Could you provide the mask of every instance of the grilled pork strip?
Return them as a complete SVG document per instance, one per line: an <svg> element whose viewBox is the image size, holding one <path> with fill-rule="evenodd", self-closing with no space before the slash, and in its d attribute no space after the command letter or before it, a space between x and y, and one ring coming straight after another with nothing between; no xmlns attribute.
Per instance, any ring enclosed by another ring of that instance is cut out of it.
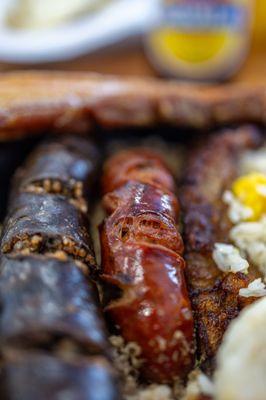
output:
<svg viewBox="0 0 266 400"><path fill-rule="evenodd" d="M183 242L178 230L178 203L172 191L175 184L170 173L158 155L141 149L118 153L106 163L103 179L103 189L106 194L103 203L109 215L100 228L102 256L102 280L120 291L119 297L113 298L111 294L105 311L126 340L136 342L141 349L142 373L148 380L160 382L170 382L178 377L185 377L192 365L194 346L192 313L184 278Z"/></svg>
<svg viewBox="0 0 266 400"><path fill-rule="evenodd" d="M241 300L238 295L240 288L245 287L255 278L256 272L253 268L249 268L249 274L237 273L225 274L217 267L212 257L215 242L228 243L229 239L228 235L232 225L227 216L227 207L222 199L224 191L230 188L232 182L237 177L238 159L242 152L249 149L255 148L260 144L262 139L258 130L250 126L246 126L233 130L227 130L220 134L211 137L191 150L187 161L183 187L181 191L181 202L183 213L185 252L187 267L185 271L194 312L197 338L198 354L202 365L209 373L213 368L214 356L230 321L237 316L241 308L245 305L247 301Z"/></svg>
<svg viewBox="0 0 266 400"><path fill-rule="evenodd" d="M265 100L266 92L265 85L260 84L230 84L221 86L207 87L149 79L113 77L96 74L76 72L25 71L0 74L1 97L0 102L0 139L12 139L19 137L51 131L64 131L87 132L90 127L96 124L102 127L153 126L162 123L169 125L190 127L200 129L234 123L245 122L257 122L265 125Z"/></svg>

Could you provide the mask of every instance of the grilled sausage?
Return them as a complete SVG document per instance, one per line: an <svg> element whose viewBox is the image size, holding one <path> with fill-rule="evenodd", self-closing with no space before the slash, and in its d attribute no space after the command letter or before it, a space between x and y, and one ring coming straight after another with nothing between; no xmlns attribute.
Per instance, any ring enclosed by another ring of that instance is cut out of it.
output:
<svg viewBox="0 0 266 400"><path fill-rule="evenodd" d="M76 355L68 358L39 351L29 351L15 350L4 352L4 360L1 367L0 379L1 395L1 400L60 400L64 399L83 400L119 400L120 396L116 389L116 377L113 370L108 362L104 357L98 356L91 356L87 357Z"/></svg>
<svg viewBox="0 0 266 400"><path fill-rule="evenodd" d="M223 194L237 176L238 157L244 150L257 147L261 141L260 133L254 128L249 126L240 128L235 131L229 130L212 137L208 141L198 145L190 152L184 176L184 183L181 193L181 202L184 218L185 259L187 264L186 276L189 287L189 291L194 311L197 340L198 356L205 370L211 372L214 366L214 357L223 335L230 321L237 316L242 305L238 296L239 289L247 286L255 277L256 273L251 267L248 274L239 273L235 274L231 273L225 274L218 268L212 258L212 254L215 242L228 243L229 239L228 235L232 225L227 216L226 206L222 199Z"/></svg>
<svg viewBox="0 0 266 400"><path fill-rule="evenodd" d="M2 367L0 372L1 390L5 399L61 399L66 396L75 399L93 400L98 398L115 400L120 398L116 375L111 366L109 347L102 317L100 313L95 284L90 273L95 273L96 264L89 232L89 224L87 215L77 203L71 201L75 196L72 191L67 191L74 182L82 184L80 198L89 203L88 194L92 186L89 169L82 171L80 178L75 177L69 165L77 166L81 158L76 153L76 148L80 146L86 150L84 140L78 145L77 138L72 140L75 145L66 147L65 139L56 141L55 146L51 144L45 150L43 170L50 182L60 181L64 189L58 194L46 187L45 182L40 176L35 180L39 170L39 158L32 156L29 163L29 171L17 174L7 217L3 229L1 248L4 253L0 261L0 298L1 302L0 325L0 339L2 360ZM57 166L56 156L62 154L62 145L69 157L62 166L60 176L45 163ZM92 159L86 163L87 167L97 161ZM73 142L69 138L67 143ZM38 147L35 153L39 154Z"/></svg>
<svg viewBox="0 0 266 400"><path fill-rule="evenodd" d="M102 186L105 193L109 193L125 184L129 181L135 181L149 184L161 188L165 191L175 192L175 187L174 180L168 169L160 156L145 149L143 149L139 152L133 152L129 150L120 151L115 158L110 158L105 165L105 172L103 176L103 182Z"/></svg>
<svg viewBox="0 0 266 400"><path fill-rule="evenodd" d="M17 252L34 252L41 253L63 251L77 259L83 261L92 267L95 267L95 263L94 254L89 233L89 224L87 216L70 203L62 196L50 194L40 194L19 192L14 202L9 206L10 210L3 228L1 247L4 253Z"/></svg>
<svg viewBox="0 0 266 400"><path fill-rule="evenodd" d="M81 210L86 212L88 208L88 197L91 193L97 174L100 158L98 150L92 141L82 137L68 136L62 136L64 137L51 139L39 145L31 154L24 165L17 171L15 180L16 186L14 189L14 195L17 195L17 185L22 192L43 193L51 193L63 195L69 198L71 202L78 206Z"/></svg>
<svg viewBox="0 0 266 400"><path fill-rule="evenodd" d="M0 321L1 343L5 344L37 346L47 344L61 337L70 337L91 354L105 353L107 346L104 325L99 313L97 293L94 282L88 279L88 272L85 265L68 260L61 260L41 255L28 255L30 256L2 257L0 267L1 272L0 277L1 310Z"/></svg>
<svg viewBox="0 0 266 400"><path fill-rule="evenodd" d="M178 204L173 192L173 178L157 154L139 149L116 154L106 165L106 174L103 178L103 191L118 188L105 196L103 204L110 215L105 220L100 229L102 254L102 280L120 291L120 297L115 299L109 298L106 308L106 312L126 340L136 342L141 348L142 371L147 380L161 382L169 382L178 376L184 377L191 367L193 360L193 320L184 277L183 242L178 230Z"/></svg>

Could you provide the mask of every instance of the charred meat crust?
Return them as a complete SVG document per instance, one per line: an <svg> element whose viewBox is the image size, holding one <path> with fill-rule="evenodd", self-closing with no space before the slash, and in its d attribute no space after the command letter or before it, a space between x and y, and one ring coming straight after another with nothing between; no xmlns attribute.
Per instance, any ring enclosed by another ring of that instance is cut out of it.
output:
<svg viewBox="0 0 266 400"><path fill-rule="evenodd" d="M60 261L56 259L38 255L30 255L32 256L2 257L0 263L0 296L1 304L0 327L2 345L10 345L18 347L29 346L33 347L44 346L48 343L61 338L69 337L81 346L87 354L102 354L106 352L107 345L104 326L101 318L95 284L89 279L81 268L72 261Z"/></svg>
<svg viewBox="0 0 266 400"><path fill-rule="evenodd" d="M227 216L226 206L223 202L222 197L225 190L230 188L231 183L237 175L238 156L245 150L255 148L261 144L262 137L256 129L250 126L239 128L235 131L228 130L209 138L207 143L198 144L195 148L190 151L181 192L181 204L183 212L185 252L185 258L187 265L185 272L194 311L197 339L198 355L203 366L210 372L213 367L214 357L222 338L223 334L231 320L237 316L243 304L240 300L238 294L240 288L245 287L255 277L256 273L251 267L247 276L241 273L225 275L215 264L212 257L212 253L215 242L229 243L228 233L232 225Z"/></svg>
<svg viewBox="0 0 266 400"><path fill-rule="evenodd" d="M206 87L154 80L132 78L128 79L118 78L87 73L30 71L26 72L5 73L0 75L1 96L0 103L0 138L3 140L51 131L71 131L86 132L95 124L103 127L150 126L164 123L169 125L190 127L200 129L233 123L254 122L265 124L265 106L266 89L264 85L248 85L234 84L222 86Z"/></svg>
<svg viewBox="0 0 266 400"><path fill-rule="evenodd" d="M185 377L192 365L194 346L192 313L184 278L183 242L178 230L178 203L173 193L169 190L173 184L173 178L157 154L139 149L134 149L130 151L118 153L108 161L105 168L106 174L103 178L104 206L109 215L102 224L100 230L102 258L102 279L105 285L111 285L120 291L118 295L110 296L106 309L107 315L119 330L126 341L136 342L141 349L142 373L148 381L169 382L178 377ZM110 194L106 192L115 188Z"/></svg>
<svg viewBox="0 0 266 400"><path fill-rule="evenodd" d="M84 357L79 355L66 359L58 355L47 354L36 351L28 351L15 350L4 352L4 362L2 363L0 376L1 400L58 400L63 399L94 400L119 400L120 396L114 384L117 379L109 363L104 357L98 356L92 356Z"/></svg>
<svg viewBox="0 0 266 400"><path fill-rule="evenodd" d="M3 253L18 252L23 252L28 253L32 252L41 253L63 251L75 259L83 261L91 267L95 269L95 262L94 253L89 232L89 223L86 215L80 211L73 205L68 202L63 196L48 194L18 193L17 197L10 206L10 211L7 217L4 225L1 246Z"/></svg>
<svg viewBox="0 0 266 400"><path fill-rule="evenodd" d="M96 179L100 158L97 147L93 144L92 140L88 140L82 137L65 136L60 138L54 138L39 145L26 161L25 165L17 171L15 181L16 186L19 186L20 191L38 193L51 193L63 195L67 197L83 211L87 212L88 206L88 196L91 195L91 191ZM13 196L17 195L17 187L13 188Z"/></svg>

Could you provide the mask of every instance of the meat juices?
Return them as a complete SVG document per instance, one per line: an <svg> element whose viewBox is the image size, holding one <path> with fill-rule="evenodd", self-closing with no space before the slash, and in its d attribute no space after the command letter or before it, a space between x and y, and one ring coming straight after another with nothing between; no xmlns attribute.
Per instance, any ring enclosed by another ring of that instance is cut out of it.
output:
<svg viewBox="0 0 266 400"><path fill-rule="evenodd" d="M3 254L0 260L0 293L1 297L0 334L2 362L0 381L3 400L26 400L44 399L57 400L67 395L74 399L91 400L100 398L104 400L120 400L117 376L111 365L110 350L102 316L99 309L99 301L95 284L92 278L97 268L89 230L89 220L86 212L90 202L88 195L91 191L93 183L92 171L96 172L98 158L93 156L93 145L89 139L69 138L60 139L41 145L18 172L15 177L9 207L9 211L3 229L1 247ZM80 162L87 157L86 168L79 168ZM65 162L60 163L61 154L66 154ZM77 195L77 184L80 190ZM58 162L58 169L54 169Z"/></svg>
<svg viewBox="0 0 266 400"><path fill-rule="evenodd" d="M118 289L120 293L118 298L112 291L105 310L108 316L126 341L136 342L141 350L142 372L147 380L158 382L170 382L179 377L184 378L192 366L194 349L192 312L184 278L183 242L178 230L178 219L179 207L174 192L174 180L161 158L152 152L141 149L135 149L115 154L105 165L103 180L103 190L106 194L103 201L104 206L109 215L104 221L100 228L102 259L102 279L105 285Z"/></svg>
<svg viewBox="0 0 266 400"><path fill-rule="evenodd" d="M256 276L256 271L250 266L248 274L240 273L224 273L215 265L212 254L215 242L229 243L229 234L232 224L227 215L227 207L222 199L224 191L228 189L237 175L238 158L243 151L257 147L262 139L259 132L253 127L246 126L233 130L228 130L218 135L211 137L190 151L184 175L184 183L181 192L181 202L183 214L186 269L186 276L194 313L196 331L198 355L201 365L210 374L214 368L214 357L227 327L231 320L237 316L240 310L250 300L238 298L239 289L247 286Z"/></svg>

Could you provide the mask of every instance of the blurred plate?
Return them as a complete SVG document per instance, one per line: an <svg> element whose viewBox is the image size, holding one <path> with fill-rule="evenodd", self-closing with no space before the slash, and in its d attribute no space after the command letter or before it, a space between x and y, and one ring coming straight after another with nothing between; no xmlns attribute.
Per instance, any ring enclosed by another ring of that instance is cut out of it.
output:
<svg viewBox="0 0 266 400"><path fill-rule="evenodd" d="M16 63L35 63L67 60L117 42L128 37L141 33L150 28L152 24L156 21L158 14L158 0L116 0L105 6L99 11L64 24L57 28L37 30L17 30L6 26L2 23L0 27L0 61ZM4 1L0 0L1 11L3 15L4 5Z"/></svg>

